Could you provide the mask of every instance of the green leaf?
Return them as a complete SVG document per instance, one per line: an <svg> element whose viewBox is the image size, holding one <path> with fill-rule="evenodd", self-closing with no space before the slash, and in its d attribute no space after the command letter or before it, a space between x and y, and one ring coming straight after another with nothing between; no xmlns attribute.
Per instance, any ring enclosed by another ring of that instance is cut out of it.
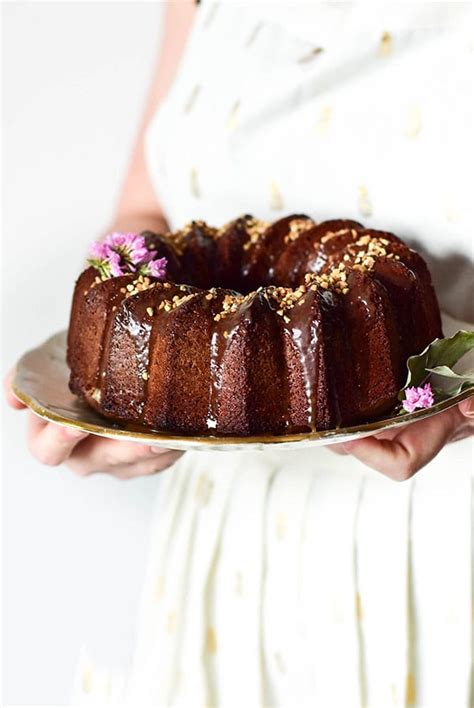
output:
<svg viewBox="0 0 474 708"><path fill-rule="evenodd" d="M404 400L405 396L404 392L407 387L419 386L425 382L428 377L435 375L438 389L440 380L449 389L457 390L460 384L458 394L463 387L474 382L469 376L460 377L468 380L461 382L457 377L454 384L454 377L460 376L450 369L455 364L468 352L474 348L474 331L459 330L452 337L435 340L418 355L410 356L407 362L408 374L406 384L398 394L399 400ZM448 375L445 370L450 371ZM437 369L433 374L433 369ZM444 391L444 386L440 389Z"/></svg>
<svg viewBox="0 0 474 708"><path fill-rule="evenodd" d="M464 388L474 384L474 373L458 374L448 367L446 366L438 366L426 370L431 373L431 379L432 387L444 394L450 396L456 395L461 392Z"/></svg>

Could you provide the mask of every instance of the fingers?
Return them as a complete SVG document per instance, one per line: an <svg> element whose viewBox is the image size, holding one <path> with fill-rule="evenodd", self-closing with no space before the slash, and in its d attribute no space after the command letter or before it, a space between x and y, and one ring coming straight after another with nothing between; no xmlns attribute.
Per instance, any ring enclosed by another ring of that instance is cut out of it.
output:
<svg viewBox="0 0 474 708"><path fill-rule="evenodd" d="M462 416L456 407L443 413L404 427L391 439L386 438L382 439L374 436L344 444L344 449L368 466L384 474L394 480L401 481L408 479L434 458L444 445L452 439L457 429L462 423Z"/></svg>
<svg viewBox="0 0 474 708"><path fill-rule="evenodd" d="M183 453L176 451L152 447L131 442L125 442L103 438L70 428L59 426L53 423L49 423L30 413L28 420L28 446L33 456L42 464L56 466L65 463L67 467L77 474L84 476L97 472L109 473L120 479L124 479L157 473L171 466Z"/></svg>
<svg viewBox="0 0 474 708"><path fill-rule="evenodd" d="M108 473L120 479L124 479L157 473L172 465L182 453L171 450L164 450L134 443L125 442L92 436L90 436L75 447L66 463L71 470L80 475L84 476L98 472Z"/></svg>
<svg viewBox="0 0 474 708"><path fill-rule="evenodd" d="M76 445L82 440L86 438L89 434L70 428L62 427L42 420L34 414L30 414L28 418L28 425L27 438L29 450L36 459L43 464L53 466L59 465L68 459Z"/></svg>
<svg viewBox="0 0 474 708"><path fill-rule="evenodd" d="M339 455L348 455L349 453L347 449L345 449L345 444L343 443L335 443L337 444L332 444L327 447L330 451L335 453Z"/></svg>
<svg viewBox="0 0 474 708"><path fill-rule="evenodd" d="M183 453L178 451L167 451L158 458L155 456L150 460L145 460L139 463L126 466L119 466L112 474L117 478L123 480L131 479L136 477L152 475L163 471L173 465L174 463Z"/></svg>
<svg viewBox="0 0 474 708"><path fill-rule="evenodd" d="M14 375L14 369L9 371L4 380L4 391L6 400L9 406L17 410L23 409L26 407L22 402L17 399L13 393L12 388L12 383Z"/></svg>
<svg viewBox="0 0 474 708"><path fill-rule="evenodd" d="M462 414L467 418L474 419L474 396L471 397L464 401L459 404L459 408Z"/></svg>

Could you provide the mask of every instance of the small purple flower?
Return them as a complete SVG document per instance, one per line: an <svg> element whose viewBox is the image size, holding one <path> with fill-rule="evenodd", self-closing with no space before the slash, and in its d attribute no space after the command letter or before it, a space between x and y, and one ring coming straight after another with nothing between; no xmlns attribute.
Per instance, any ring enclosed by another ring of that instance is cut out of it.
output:
<svg viewBox="0 0 474 708"><path fill-rule="evenodd" d="M120 276L126 274L121 265L121 258L119 253L112 251L111 250L108 256L108 261L110 268L111 275L115 277Z"/></svg>
<svg viewBox="0 0 474 708"><path fill-rule="evenodd" d="M114 232L114 233L107 235L104 240L104 244L114 250L120 249L129 245L131 238L136 234L127 234L118 232Z"/></svg>
<svg viewBox="0 0 474 708"><path fill-rule="evenodd" d="M410 413L417 409L417 408L424 409L431 407L434 403L434 398L431 386L428 382L422 387L410 387L405 390L405 399L402 404L404 410Z"/></svg>
<svg viewBox="0 0 474 708"><path fill-rule="evenodd" d="M93 242L90 247L89 254L93 260L105 260L108 254L108 250L105 244L100 242Z"/></svg>
<svg viewBox="0 0 474 708"><path fill-rule="evenodd" d="M149 269L150 275L157 278L162 279L165 277L166 272L167 258L160 258L162 259L151 260L147 265Z"/></svg>
<svg viewBox="0 0 474 708"><path fill-rule="evenodd" d="M93 243L90 249L89 263L98 270L102 278L106 279L112 276L117 276L137 272L159 278L165 278L167 258L155 259L157 251L148 249L144 237L135 233L125 233L115 232L106 236L103 243L99 242Z"/></svg>

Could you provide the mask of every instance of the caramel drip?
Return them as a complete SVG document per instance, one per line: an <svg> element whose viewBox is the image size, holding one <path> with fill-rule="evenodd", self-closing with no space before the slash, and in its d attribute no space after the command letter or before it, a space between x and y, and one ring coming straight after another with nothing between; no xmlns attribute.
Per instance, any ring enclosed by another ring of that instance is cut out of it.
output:
<svg viewBox="0 0 474 708"><path fill-rule="evenodd" d="M299 354L307 403L307 424L311 430L316 430L316 394L318 383L318 377L316 351L318 344L318 324L312 314L312 303L315 294L311 291L304 296L302 306L298 305L289 311L290 323L288 327L294 344Z"/></svg>
<svg viewBox="0 0 474 708"><path fill-rule="evenodd" d="M100 358L100 363L97 372L97 376L95 384L96 391L98 391L99 401L103 390L105 370L108 356L110 337L112 328L118 308L126 297L126 293L121 292L125 285L133 282L134 275L120 277L120 279L110 281L105 281L110 288L113 284L113 290L108 299L108 307L104 327L102 332L100 349L101 353ZM95 287L102 287L101 283Z"/></svg>
<svg viewBox="0 0 474 708"><path fill-rule="evenodd" d="M138 373L141 391L141 395L136 404L136 410L139 422L141 421L144 407L147 397L150 342L152 327L152 322L136 318L128 311L126 321L124 327L134 342Z"/></svg>
<svg viewBox="0 0 474 708"><path fill-rule="evenodd" d="M225 322L218 322L213 325L211 334L210 345L210 387L209 404L207 422L207 428L210 430L217 430L219 419L219 409L221 386L223 370L223 360L225 352L227 348L227 340L223 333L228 331L223 328L226 326Z"/></svg>
<svg viewBox="0 0 474 708"><path fill-rule="evenodd" d="M219 313L214 317L210 342L210 390L207 423L208 430L219 432L219 410L222 387L223 367L225 354L238 328L245 320L249 312L249 305L254 298L252 296L245 298L235 311ZM223 291L224 297L229 296L229 291ZM218 298L221 306L223 298Z"/></svg>

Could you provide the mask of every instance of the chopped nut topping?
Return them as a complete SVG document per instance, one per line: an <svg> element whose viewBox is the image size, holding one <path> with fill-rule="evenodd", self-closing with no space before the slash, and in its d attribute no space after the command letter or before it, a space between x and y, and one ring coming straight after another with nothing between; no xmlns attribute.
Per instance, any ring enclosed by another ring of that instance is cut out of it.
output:
<svg viewBox="0 0 474 708"><path fill-rule="evenodd" d="M213 238L217 237L219 231L217 228L209 226L207 223L201 220L196 220L188 223L179 231L166 233L166 237L171 243L179 255L180 253L181 255L185 247L186 238L190 235L195 228L203 232L206 237Z"/></svg>
<svg viewBox="0 0 474 708"><path fill-rule="evenodd" d="M166 285L159 282L154 282L152 283L148 277L144 277L140 275L137 279L130 283L124 288L120 288L120 292L124 294L127 298L149 289L166 286Z"/></svg>
<svg viewBox="0 0 474 708"><path fill-rule="evenodd" d="M151 317L152 315L153 317L154 311L152 307L147 307L146 310L147 314Z"/></svg>
<svg viewBox="0 0 474 708"><path fill-rule="evenodd" d="M324 244L328 241L335 237L345 234L350 232L350 229L346 228L344 228L334 232L330 231L328 231L321 239L321 243Z"/></svg>
<svg viewBox="0 0 474 708"><path fill-rule="evenodd" d="M305 279L307 284L312 283L311 288L312 290L316 290L318 285L324 289L330 289L340 293L344 293L348 292L346 267L345 263L341 262L331 268L328 273L325 273L320 275L312 273L306 274Z"/></svg>
<svg viewBox="0 0 474 708"><path fill-rule="evenodd" d="M175 309L189 300L194 297L194 293L189 293L181 297L178 295L173 296L172 300L168 300L166 299L161 302L158 309L165 309L166 312L169 312Z"/></svg>
<svg viewBox="0 0 474 708"><path fill-rule="evenodd" d="M271 224L268 222L253 218L250 218L246 223L246 229L249 239L243 246L244 250L249 250L251 246L257 243L263 234Z"/></svg>
<svg viewBox="0 0 474 708"><path fill-rule="evenodd" d="M285 237L284 242L287 243L297 240L301 234L315 226L315 222L310 219L303 219L294 219L290 222L289 227L289 232Z"/></svg>

